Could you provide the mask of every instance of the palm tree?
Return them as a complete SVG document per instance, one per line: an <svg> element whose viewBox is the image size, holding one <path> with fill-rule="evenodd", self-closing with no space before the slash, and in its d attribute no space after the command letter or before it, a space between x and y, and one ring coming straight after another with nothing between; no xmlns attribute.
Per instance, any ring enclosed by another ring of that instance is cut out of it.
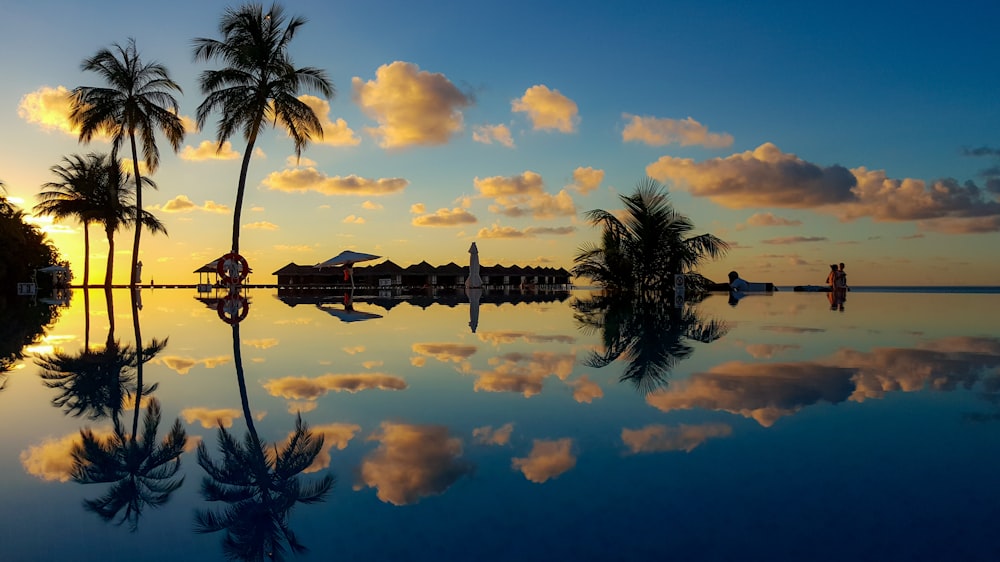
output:
<svg viewBox="0 0 1000 562"><path fill-rule="evenodd" d="M81 430L81 443L75 446L72 452L74 464L72 474L74 481L84 484L113 483L106 493L98 498L84 501L84 507L109 523L118 517L118 524L128 522L132 531L137 529L139 519L145 506L157 507L166 503L174 491L182 486L184 478L174 479L180 467L180 458L188 439L178 418L162 441L156 442L161 416L161 406L154 397L148 403L140 435L136 423L129 436L118 418L114 418L114 430L108 438L101 438L88 428ZM137 398L136 410L140 409Z"/></svg>
<svg viewBox="0 0 1000 562"><path fill-rule="evenodd" d="M694 270L709 257L713 259L723 256L730 248L726 242L710 234L688 236L694 227L690 219L674 208L663 186L653 178L645 178L637 184L634 194L618 196L624 205L624 215L621 219L613 212L598 209L589 211L584 215L591 224L603 226L601 245L589 244L583 246L574 260L573 275L587 277L611 292L631 294L663 295L672 291L675 274L686 274L686 287L690 294L698 294L707 288L708 281Z"/></svg>
<svg viewBox="0 0 1000 562"><path fill-rule="evenodd" d="M603 349L591 353L584 363L587 367L602 368L621 358L627 361L619 378L619 382L630 382L643 395L668 384L669 375L677 364L690 357L695 349L687 343L693 341L709 343L723 337L730 329L725 323L714 319L703 319L695 307L676 308L666 299L636 299L605 295L587 299L579 299L570 304L575 311L574 317L583 330L600 333Z"/></svg>
<svg viewBox="0 0 1000 562"><path fill-rule="evenodd" d="M205 70L200 77L200 87L206 98L197 108L197 121L199 128L203 127L209 115L217 109L220 113L217 135L219 147L237 131L241 131L247 143L243 156L234 211L232 242L232 253L239 254L240 219L250 159L259 134L266 125L281 123L293 140L297 158L312 138L323 138L322 125L311 108L296 97L301 87L310 88L329 98L334 95L334 88L323 70L310 67L296 68L288 52L289 43L306 20L300 17L293 17L286 23L283 9L274 3L266 13L260 4L251 4L235 9L227 9L218 26L223 39L197 38L194 42L194 59L199 62L220 59L228 66L218 70Z"/></svg>
<svg viewBox="0 0 1000 562"><path fill-rule="evenodd" d="M226 531L223 547L227 558L241 560L283 560L285 542L294 553L301 553L307 550L297 539L288 522L291 509L298 503L309 504L321 502L334 485L335 478L328 474L318 481L301 484L298 475L313 463L324 443L323 435L313 434L298 415L294 432L282 448L261 441L255 428L247 394L239 344L239 323L233 325L234 358L244 415L248 430L242 442L220 425L218 438L221 463L212 459L204 442L198 445L198 464L207 472L201 487L202 496L209 502L222 502L230 506L223 511L205 510L196 513L195 530L201 533Z"/></svg>
<svg viewBox="0 0 1000 562"><path fill-rule="evenodd" d="M62 164L53 166L49 169L58 177L60 181L48 182L42 186L44 190L35 196L41 201L33 208L34 214L52 216L57 220L73 218L83 224L85 248L84 277L83 288L89 287L90 255L89 224L94 221L93 214L98 191L101 187L101 176L105 162L104 156L92 153L85 157L77 154L64 157Z"/></svg>
<svg viewBox="0 0 1000 562"><path fill-rule="evenodd" d="M159 152L154 133L161 131L175 152L180 148L185 132L178 114L179 106L171 92L182 92L180 86L170 79L166 66L156 63L142 63L133 38L126 45L114 44L112 49L102 49L82 63L82 70L96 72L106 81L108 87L81 86L74 89L71 120L80 127L80 140L88 144L95 134L106 133L112 138L112 156L116 157L125 139L129 141L133 166L132 174L136 181L135 205L133 223L140 224L144 222L141 188L144 184L139 165L140 143L143 160L151 174L159 165ZM135 228L129 284L135 286L141 228Z"/></svg>

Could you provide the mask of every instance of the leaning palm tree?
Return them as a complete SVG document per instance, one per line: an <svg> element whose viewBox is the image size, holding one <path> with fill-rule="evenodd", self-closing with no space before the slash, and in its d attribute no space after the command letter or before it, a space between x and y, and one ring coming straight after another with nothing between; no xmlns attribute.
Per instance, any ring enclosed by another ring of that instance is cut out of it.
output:
<svg viewBox="0 0 1000 562"><path fill-rule="evenodd" d="M711 234L689 236L694 227L690 219L673 206L663 186L653 178L645 178L639 182L633 194L619 196L625 208L621 218L613 212L598 209L589 211L585 215L590 224L603 226L601 244L585 244L574 259L573 275L587 277L611 292L640 295L661 294L672 292L675 274L685 274L687 287L693 295L704 290L709 282L695 271L707 258L719 258L729 250L729 244Z"/></svg>
<svg viewBox="0 0 1000 562"><path fill-rule="evenodd" d="M309 504L321 502L335 484L335 478L328 474L316 481L305 483L299 481L299 474L309 467L323 448L324 437L311 432L299 415L296 420L295 429L286 443L280 448L261 441L254 426L245 381L240 350L239 323L233 325L234 358L244 416L248 430L242 442L220 425L218 435L221 461L213 460L204 442L198 443L198 464L207 472L201 487L202 496L208 501L229 504L225 510L200 510L196 513L195 530L201 533L224 531L223 549L227 558L237 560L284 560L285 544L295 553L305 552L307 548L299 542L289 523L290 512L297 503Z"/></svg>
<svg viewBox="0 0 1000 562"><path fill-rule="evenodd" d="M87 144L96 134L109 134L112 142L112 155L116 157L122 145L127 139L130 145L133 167L132 174L136 181L135 205L133 223L143 223L142 185L153 185L143 181L139 165L140 147L144 163L151 174L159 165L159 152L155 137L157 131L162 132L175 152L180 148L185 132L183 125L178 115L179 107L171 92L181 92L181 87L171 79L165 66L157 63L142 63L133 38L124 45L114 44L112 49L102 49L82 63L82 70L96 72L107 82L108 87L77 86L73 92L73 106L70 118L80 129L80 140ZM135 228L129 285L135 285L141 229Z"/></svg>
<svg viewBox="0 0 1000 562"><path fill-rule="evenodd" d="M57 220L68 219L75 219L83 225L85 251L83 288L89 287L90 254L89 226L94 220L94 209L105 163L105 156L94 153L83 156L76 154L64 157L62 164L52 166L50 170L58 177L58 181L43 183L43 191L35 196L40 200L33 210L34 214L52 216Z"/></svg>
<svg viewBox="0 0 1000 562"><path fill-rule="evenodd" d="M334 88L323 70L310 67L296 68L288 52L288 44L307 19L294 17L286 21L283 9L275 3L266 12L260 4L251 4L235 9L228 9L220 21L219 29L222 39L198 38L194 40L194 60L199 61L221 60L227 67L216 70L205 70L200 77L200 87L206 98L197 108L197 122L200 129L213 111L219 111L217 138L220 150L225 141L238 131L242 132L247 144L243 156L234 211L232 241L232 253L239 254L240 219L250 159L260 132L267 125L281 123L292 137L297 158L312 138L323 138L321 123L311 108L296 97L303 86L330 98L334 95Z"/></svg>

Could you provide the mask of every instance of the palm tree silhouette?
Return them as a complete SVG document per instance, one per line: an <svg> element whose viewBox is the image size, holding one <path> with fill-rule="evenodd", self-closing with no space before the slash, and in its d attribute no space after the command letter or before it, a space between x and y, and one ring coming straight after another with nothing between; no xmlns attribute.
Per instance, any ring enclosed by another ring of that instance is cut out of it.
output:
<svg viewBox="0 0 1000 562"><path fill-rule="evenodd" d="M286 544L293 553L303 553L308 549L299 542L289 523L290 512L296 503L310 504L322 502L336 481L330 473L311 483L301 483L298 475L312 464L322 448L324 440L322 435L313 434L298 415L294 431L285 446L270 445L261 441L255 428L247 394L239 344L240 324L234 324L233 329L234 356L244 416L248 431L242 442L220 425L218 434L220 462L213 461L204 441L198 447L198 464L207 472L201 486L201 494L208 502L224 502L228 508L217 510L200 510L196 513L195 530L201 533L224 531L223 549L227 558L239 560L283 560Z"/></svg>
<svg viewBox="0 0 1000 562"><path fill-rule="evenodd" d="M227 66L223 69L202 71L199 82L205 99L197 108L197 127L202 128L213 111L220 111L217 135L219 147L237 131L242 131L247 143L242 162L233 217L232 252L239 254L240 219L250 159L259 134L268 123L281 123L292 138L297 158L312 138L323 138L322 125L311 108L296 97L301 87L307 87L329 98L334 95L334 88L323 70L310 67L296 68L288 52L289 43L306 20L300 17L292 17L285 26L284 10L275 3L266 13L259 3L225 11L218 28L223 39L199 38L194 39L194 57L196 61L222 60Z"/></svg>
<svg viewBox="0 0 1000 562"><path fill-rule="evenodd" d="M592 352L584 364L594 368L602 368L621 358L628 361L618 381L631 383L639 392L646 394L668 384L670 374L679 362L688 358L695 351L688 341L709 343L722 337L730 330L725 323L712 319L703 319L695 307L676 308L663 299L641 300L603 296L587 299L578 299L571 304L575 311L574 317L583 330L600 333L604 350Z"/></svg>
<svg viewBox="0 0 1000 562"><path fill-rule="evenodd" d="M63 164L52 166L50 169L60 180L43 184L43 191L35 196L41 201L33 208L34 214L51 216L58 220L71 218L78 220L83 226L85 247L83 288L89 287L90 254L89 226L94 220L93 216L98 198L97 191L102 188L101 177L104 171L105 159L102 155L91 153L85 157L75 154L63 158Z"/></svg>
<svg viewBox="0 0 1000 562"><path fill-rule="evenodd" d="M73 90L73 105L70 118L80 129L79 140L88 144L96 134L109 134L112 141L112 156L116 157L123 143L129 141L133 166L132 175L136 179L135 206L132 222L137 225L146 223L142 202L142 185L156 186L144 181L139 168L140 143L143 161L150 173L156 172L159 162L159 152L155 137L157 131L162 132L175 152L180 148L185 132L178 114L179 106L171 92L182 92L181 87L171 79L165 66L157 63L142 63L133 38L123 46L117 43L110 49L102 49L82 63L82 70L95 72L104 79L108 87L79 86ZM135 228L129 284L135 286L141 228Z"/></svg>
<svg viewBox="0 0 1000 562"><path fill-rule="evenodd" d="M690 219L674 208L663 186L655 180L647 177L639 182L633 194L618 196L624 206L624 215L620 219L615 213L599 209L589 211L584 215L592 225L602 225L602 238L600 244L589 243L582 246L574 260L573 275L590 278L607 290L627 294L672 294L675 274L686 274L686 286L689 294L696 295L706 290L709 281L694 270L707 259L721 257L730 248L726 242L710 234L689 236L694 227Z"/></svg>

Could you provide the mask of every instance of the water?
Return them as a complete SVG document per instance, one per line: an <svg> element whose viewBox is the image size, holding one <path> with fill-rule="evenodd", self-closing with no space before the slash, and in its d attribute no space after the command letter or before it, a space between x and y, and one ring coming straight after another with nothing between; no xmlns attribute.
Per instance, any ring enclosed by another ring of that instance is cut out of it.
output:
<svg viewBox="0 0 1000 562"><path fill-rule="evenodd" d="M105 348L110 330L122 349L136 344L130 293L115 289L109 313L104 291L90 291L89 341L84 296L80 290L7 377L0 399L3 560L223 560L225 531L195 533L198 514L225 519L226 502L208 502L202 488L208 472L198 464L197 443L221 466L218 423L240 444L255 433L268 454L285 449L299 417L326 440L320 453L275 482L298 482L300 492L332 475L337 481L319 502L287 504L291 488L273 487L269 501L236 502L231 535L247 546L241 557L277 552L259 539L272 537L286 559L309 560L846 560L996 560L1000 551L994 520L1000 500L1000 328L1000 294L850 292L842 310L832 310L825 294L784 292L746 297L733 307L717 295L681 312L604 308L586 293L515 299L483 294L476 315L465 297L373 300L356 295L349 312L341 295L278 298L274 290L253 290L248 315L236 328L222 321L214 306L187 290L142 290L138 326L146 355L139 433L152 396L163 411L154 442L162 444L176 419L187 437L177 473L157 482L182 482L159 507L139 503L139 516L123 518L125 505L107 523L83 503L107 495L114 484L74 482L72 447L89 428L99 443L113 433L115 417L127 442L136 421L132 397L116 412L98 412L95 403L115 403L104 394L86 391L99 376L67 377L62 388L46 387L39 360ZM258 453L228 476L240 481L262 457ZM293 555L282 524L310 551ZM53 404L68 387L71 400Z"/></svg>

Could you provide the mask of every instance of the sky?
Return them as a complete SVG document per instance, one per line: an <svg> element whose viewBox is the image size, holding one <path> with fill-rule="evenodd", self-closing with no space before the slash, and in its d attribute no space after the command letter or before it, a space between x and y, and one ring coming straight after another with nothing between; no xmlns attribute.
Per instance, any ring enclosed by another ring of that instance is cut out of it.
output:
<svg viewBox="0 0 1000 562"><path fill-rule="evenodd" d="M286 13L307 18L288 49L296 65L323 68L337 90L332 100L303 89L302 95L324 123L324 139L310 144L296 161L292 142L282 129L268 128L254 147L241 223L241 251L252 267L251 283L275 283L272 273L290 262L315 265L346 249L376 254L403 266L420 262L468 264L468 246L476 241L482 264L570 267L581 245L599 242L599 231L583 218L590 209L614 210L645 176L663 183L674 205L695 223L693 234L711 233L732 244L728 255L701 268L702 274L721 282L732 269L749 281L787 285L824 283L830 263L845 262L850 285L998 285L1000 268L1000 37L994 32L1000 5L980 0L956 4L897 2L813 2L531 1L324 1L285 2ZM40 1L5 2L0 47L5 55L0 96L0 176L11 199L30 211L43 184L56 179L50 168L69 155L110 150L99 138L84 146L67 120L69 91L78 86L105 86L98 75L79 69L85 57L134 37L143 61L163 63L184 92L176 97L189 130L177 154L161 137L157 189L144 191L144 206L164 222L169 235L142 235L143 282L195 283L195 269L229 251L239 167L247 143L238 135L217 150L216 114L198 131L193 119L203 98L197 76L219 64L193 61L192 44L196 37L221 38L216 25L229 3L211 0L150 3ZM35 217L81 279L84 255L82 225ZM102 281L108 249L102 229L91 229L91 279ZM127 282L132 234L116 236L115 283Z"/></svg>

